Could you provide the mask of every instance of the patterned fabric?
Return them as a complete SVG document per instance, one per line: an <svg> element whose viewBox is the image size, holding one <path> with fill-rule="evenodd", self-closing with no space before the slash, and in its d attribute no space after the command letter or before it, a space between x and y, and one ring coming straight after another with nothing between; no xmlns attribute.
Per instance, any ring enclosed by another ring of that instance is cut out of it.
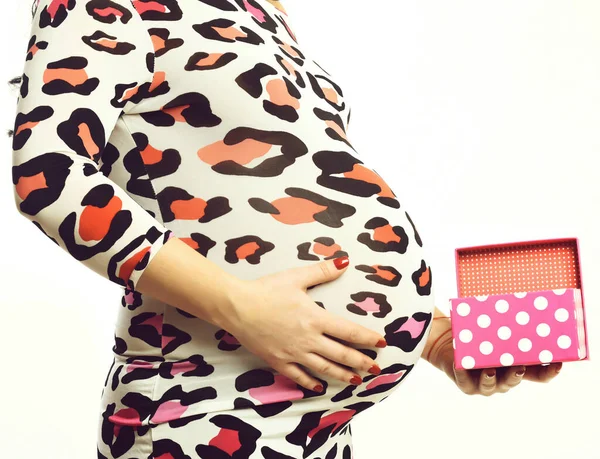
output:
<svg viewBox="0 0 600 459"><path fill-rule="evenodd" d="M101 420L116 427L103 429L98 448L105 457L117 456L125 432L155 432L157 458L168 450L167 439L180 444L185 457L222 457L198 452L198 443L222 445L221 436L239 435L240 449L255 443L279 451L263 457L293 457L301 450L304 457L348 457L343 422L387 397L413 371L428 337L434 306L431 269L416 226L388 184L353 147L348 137L350 108L339 83L301 48L285 12L267 0L41 0L35 11L16 114L12 172L17 206L42 232L81 263L124 289L115 330L114 359L107 375L101 401ZM241 346L231 333L135 290L138 279L170 237L177 237L226 271L245 280L284 270L348 254L351 266L340 278L307 290L317 306L384 334L389 346L383 349L350 345L376 359L383 372L377 376L365 374L359 386L316 374L326 390L319 394L300 387ZM134 447L150 451L149 435L137 435ZM189 423L185 430L167 430L175 423ZM336 453L329 452L339 439Z"/></svg>

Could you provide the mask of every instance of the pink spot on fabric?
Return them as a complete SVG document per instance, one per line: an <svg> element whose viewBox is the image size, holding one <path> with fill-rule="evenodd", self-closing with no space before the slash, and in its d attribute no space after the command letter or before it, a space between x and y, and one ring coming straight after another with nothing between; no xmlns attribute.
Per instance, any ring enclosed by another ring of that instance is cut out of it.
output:
<svg viewBox="0 0 600 459"><path fill-rule="evenodd" d="M240 344L238 340L232 335L230 333L226 333L222 339L225 343L230 344Z"/></svg>
<svg viewBox="0 0 600 459"><path fill-rule="evenodd" d="M125 303L128 305L133 305L134 303L135 296L134 295L133 290L131 290L127 289L127 293L125 295L124 293Z"/></svg>
<svg viewBox="0 0 600 459"><path fill-rule="evenodd" d="M367 312L379 312L380 310L380 306L379 304L375 302L374 298L370 297L368 297L368 298L360 302L355 302L354 304L360 308Z"/></svg>
<svg viewBox="0 0 600 459"><path fill-rule="evenodd" d="M241 443L239 439L239 432L234 430L225 428L221 428L218 434L214 438L210 440L209 445L214 446L224 452L231 456L237 451L241 448Z"/></svg>
<svg viewBox="0 0 600 459"><path fill-rule="evenodd" d="M251 13L257 20L261 22L265 22L265 16L263 12L257 8L256 8L249 4L247 0L244 0L244 5L247 11Z"/></svg>
<svg viewBox="0 0 600 459"><path fill-rule="evenodd" d="M398 381L404 374L407 370L403 370L398 373L381 375L377 377L372 380L366 385L366 389L369 390L379 386L379 385L392 383Z"/></svg>
<svg viewBox="0 0 600 459"><path fill-rule="evenodd" d="M292 400L303 399L304 393L297 388L297 384L289 378L283 375L274 375L275 381L273 385L250 389L249 392L250 396L259 401L265 404Z"/></svg>
<svg viewBox="0 0 600 459"><path fill-rule="evenodd" d="M136 369L142 368L151 369L153 366L153 364L149 362L139 361L134 361L126 365L126 372L129 373L135 370Z"/></svg>
<svg viewBox="0 0 600 459"><path fill-rule="evenodd" d="M163 315L161 314L156 314L156 315L147 319L140 323L145 325L149 325L155 328L159 334L162 334L163 319Z"/></svg>
<svg viewBox="0 0 600 459"><path fill-rule="evenodd" d="M342 410L323 417L319 420L319 425L311 430L307 435L311 438L318 433L322 429L331 425L338 425L332 432L332 436L340 427L340 426L350 420L356 412L356 410Z"/></svg>
<svg viewBox="0 0 600 459"><path fill-rule="evenodd" d="M425 322L420 322L411 317L401 326L396 330L396 333L403 331L408 331L413 339L419 336L423 332Z"/></svg>
<svg viewBox="0 0 600 459"><path fill-rule="evenodd" d="M186 411L188 407L184 406L178 401L168 401L161 404L152 418L152 422L161 423L169 421L180 418L182 414Z"/></svg>
<svg viewBox="0 0 600 459"><path fill-rule="evenodd" d="M161 347L164 348L172 341L176 338L175 337L163 336L165 335L161 336Z"/></svg>
<svg viewBox="0 0 600 459"><path fill-rule="evenodd" d="M135 409L131 408L126 408L118 411L112 415L108 417L108 420L113 423L121 425L134 426L141 425L139 413Z"/></svg>
<svg viewBox="0 0 600 459"><path fill-rule="evenodd" d="M170 374L174 376L180 373L182 373L188 371L192 371L196 369L197 367L198 366L188 361L183 361L185 362L179 362L173 363L170 373Z"/></svg>

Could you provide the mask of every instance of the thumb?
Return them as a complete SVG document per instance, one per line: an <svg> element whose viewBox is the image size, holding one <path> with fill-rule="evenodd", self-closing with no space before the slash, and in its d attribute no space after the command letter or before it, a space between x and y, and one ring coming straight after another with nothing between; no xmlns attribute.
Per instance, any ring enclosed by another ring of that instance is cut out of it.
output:
<svg viewBox="0 0 600 459"><path fill-rule="evenodd" d="M298 268L299 281L302 286L306 288L322 283L333 280L341 276L349 265L349 259L346 255L335 259L327 260L304 267Z"/></svg>

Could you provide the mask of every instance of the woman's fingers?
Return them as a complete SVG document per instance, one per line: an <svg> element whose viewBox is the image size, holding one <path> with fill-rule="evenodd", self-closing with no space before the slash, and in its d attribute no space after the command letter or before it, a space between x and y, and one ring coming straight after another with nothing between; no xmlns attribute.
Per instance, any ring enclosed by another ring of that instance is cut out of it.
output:
<svg viewBox="0 0 600 459"><path fill-rule="evenodd" d="M455 379L458 386L463 392L470 395L477 393L477 384L473 376L473 373L469 370L458 369L454 368Z"/></svg>
<svg viewBox="0 0 600 459"><path fill-rule="evenodd" d="M496 369L492 368L485 368L480 372L479 381L479 390L482 395L489 396L493 394L496 390L496 385L497 381L496 374Z"/></svg>
<svg viewBox="0 0 600 459"><path fill-rule="evenodd" d="M332 377L344 382L357 385L362 383L362 378L357 374L317 354L310 352L305 355L301 363L301 364L318 373L321 373Z"/></svg>
<svg viewBox="0 0 600 459"><path fill-rule="evenodd" d="M562 367L562 362L556 362L546 366L540 365L536 365L528 366L525 374L524 379L536 382L547 382L554 378L558 373Z"/></svg>
<svg viewBox="0 0 600 459"><path fill-rule="evenodd" d="M359 371L364 371L376 375L380 374L381 370L376 362L368 356L357 350L344 344L338 342L324 335L317 345L318 354L329 360L336 362Z"/></svg>
<svg viewBox="0 0 600 459"><path fill-rule="evenodd" d="M338 316L335 316L330 313L322 311L329 316L322 322L322 332L334 337L344 340L350 343L358 344L368 346L385 347L385 340L383 336L374 331Z"/></svg>
<svg viewBox="0 0 600 459"><path fill-rule="evenodd" d="M521 382L526 371L525 366L516 366L514 367L509 367L504 369L503 375L501 379L497 382L497 386L499 387L501 392L506 392L512 388L516 386Z"/></svg>
<svg viewBox="0 0 600 459"><path fill-rule="evenodd" d="M289 378L301 386L316 392L322 392L323 387L320 381L319 381L300 368L296 363L285 363L279 365L275 364L275 366L271 365L275 370Z"/></svg>

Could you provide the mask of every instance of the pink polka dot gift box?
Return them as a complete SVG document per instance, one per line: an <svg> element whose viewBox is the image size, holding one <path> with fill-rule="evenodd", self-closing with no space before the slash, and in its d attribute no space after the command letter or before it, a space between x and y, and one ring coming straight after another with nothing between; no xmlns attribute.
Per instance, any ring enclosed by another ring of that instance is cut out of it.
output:
<svg viewBox="0 0 600 459"><path fill-rule="evenodd" d="M458 298L449 299L455 362L456 369L468 369L523 365L545 364L589 359L589 352L579 252L579 242L577 238L532 241L483 246L460 248L455 250Z"/></svg>

